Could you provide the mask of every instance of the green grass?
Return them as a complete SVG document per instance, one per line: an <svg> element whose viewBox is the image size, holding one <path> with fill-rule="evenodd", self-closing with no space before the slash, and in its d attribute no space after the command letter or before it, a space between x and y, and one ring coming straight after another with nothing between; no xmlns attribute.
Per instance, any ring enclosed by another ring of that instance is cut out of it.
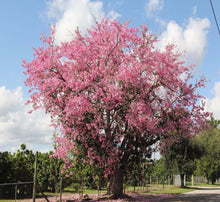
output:
<svg viewBox="0 0 220 202"><path fill-rule="evenodd" d="M143 190L143 187L136 187L135 190L136 192L143 193L161 194L179 194L188 192L193 191L198 189L195 187L190 187L182 188L176 187L172 185L164 185L164 186L160 184L156 185L154 183L153 185L146 187L145 186ZM132 187L127 187L126 190L126 192L130 192L134 191L134 188Z"/></svg>
<svg viewBox="0 0 220 202"><path fill-rule="evenodd" d="M175 186L163 189L154 190L150 190L149 193L164 194L180 194L188 192L197 190L199 188L188 188L190 187L183 188L173 187Z"/></svg>
<svg viewBox="0 0 220 202"><path fill-rule="evenodd" d="M220 187L220 186L219 182L218 184L213 184L199 183L194 183L193 187L194 185L195 187L197 186L200 187L198 186L203 187ZM192 184L188 182L187 183L186 182L187 186L191 186Z"/></svg>

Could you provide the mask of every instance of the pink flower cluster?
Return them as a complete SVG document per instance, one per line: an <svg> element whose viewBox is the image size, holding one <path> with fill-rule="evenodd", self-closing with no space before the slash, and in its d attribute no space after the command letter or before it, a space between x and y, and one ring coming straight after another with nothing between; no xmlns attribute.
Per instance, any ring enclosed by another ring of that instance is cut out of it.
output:
<svg viewBox="0 0 220 202"><path fill-rule="evenodd" d="M30 87L31 98L29 102L32 104L34 110L43 106L51 116L54 124L62 128L62 135L57 138L57 146L55 154L68 161L70 153L77 156L80 152L76 146L80 144L86 154L85 158L92 163L96 163L105 169L106 176L112 172L114 165L120 165L126 162L131 154L142 155L147 151L150 145L162 139L172 140L178 133L176 124L180 125L183 136L189 136L197 134L205 125L208 114L204 112L204 107L197 104L202 97L195 90L204 86L204 78L194 83L190 83L192 76L192 66L186 66L181 59L182 55L174 51L174 45L169 45L164 52L159 50L154 47L157 38L148 32L146 27L134 28L128 26L128 22L121 24L115 20L103 19L100 23L96 22L96 26L89 29L87 35L82 35L79 31L75 31L75 38L69 42L64 42L59 45L53 45L55 26L51 30L51 35L47 38L42 35L43 46L35 50L34 59L30 62L22 61L27 77L25 84Z"/></svg>

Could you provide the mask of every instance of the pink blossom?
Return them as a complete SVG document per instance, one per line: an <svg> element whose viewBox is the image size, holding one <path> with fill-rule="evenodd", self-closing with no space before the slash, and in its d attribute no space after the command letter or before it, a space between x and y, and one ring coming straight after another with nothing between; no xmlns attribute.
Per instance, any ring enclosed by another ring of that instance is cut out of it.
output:
<svg viewBox="0 0 220 202"><path fill-rule="evenodd" d="M195 135L206 126L206 119L209 113L204 112L204 103L197 105L203 97L197 93L197 89L204 86L206 79L202 78L192 83L192 66L185 65L182 55L175 51L175 45L168 45L165 51L157 50L154 45L157 40L152 33L148 33L145 25L135 28L128 26L128 21L121 25L117 20L103 19L88 31L88 35L83 36L80 32L76 32L76 36L71 42L64 42L59 45L53 45L55 26L51 28L51 33L49 37L41 36L43 45L34 51L34 59L30 62L23 61L26 78L25 85L30 88L31 99L27 102L32 105L34 110L44 107L46 112L50 114L53 121L52 125L61 129L61 133L56 139L56 145L55 155L63 159L67 165L62 169L70 169L70 155L80 156L82 147L85 153L85 158L89 159L90 164L95 163L104 168L106 177L113 172L115 167L126 164L130 156L139 148L138 156L143 157L143 152L147 152L150 146L163 138L168 144L178 135L176 124L178 123L186 137ZM186 77L182 79L183 72Z"/></svg>

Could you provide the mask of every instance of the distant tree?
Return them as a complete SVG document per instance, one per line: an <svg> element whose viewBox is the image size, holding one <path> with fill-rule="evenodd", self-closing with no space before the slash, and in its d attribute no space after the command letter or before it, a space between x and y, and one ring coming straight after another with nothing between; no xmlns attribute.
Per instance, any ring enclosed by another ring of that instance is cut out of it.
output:
<svg viewBox="0 0 220 202"><path fill-rule="evenodd" d="M148 151L146 150L145 156L141 158L140 157L139 155L130 155L129 160L127 164L127 172L125 173L125 177L127 181L123 182L126 183L130 185L134 186L134 191L136 186L141 185L140 183L144 184L146 179L145 178L146 173L145 171L146 167L145 166L151 158L152 154L152 148L150 147L148 147ZM138 152L138 147L136 150L137 154Z"/></svg>
<svg viewBox="0 0 220 202"><path fill-rule="evenodd" d="M24 181L29 181L33 179L34 168L33 166L35 159L34 155L32 151L27 149L25 144L21 144L20 146L20 150L17 150L16 154L15 152L12 159L13 161L13 174L12 178L17 180Z"/></svg>
<svg viewBox="0 0 220 202"><path fill-rule="evenodd" d="M168 176L172 176L173 173L172 170L168 169L166 165L166 159L163 157L162 157L159 159L154 161L154 166L153 170L152 175L154 178L155 179L159 178L158 179L162 184L165 180L165 178L166 180Z"/></svg>
<svg viewBox="0 0 220 202"><path fill-rule="evenodd" d="M212 115L211 118L209 122L213 128L220 129L220 120L214 119L214 118Z"/></svg>
<svg viewBox="0 0 220 202"><path fill-rule="evenodd" d="M205 148L198 144L196 144L193 140L192 142L192 138L188 138L180 137L179 140L174 142L170 145L164 146L166 151L163 153L165 160L165 164L167 168L171 170L177 168L179 175L180 173L181 183L181 187L184 187L184 175L192 175L194 171L196 168L196 159L200 159L203 154Z"/></svg>
<svg viewBox="0 0 220 202"><path fill-rule="evenodd" d="M35 158L33 153L32 151L27 149L25 144L22 144L21 143L19 151L18 149L17 152L13 154L12 159L12 174L10 179L16 181L29 182L33 180L34 166L33 168ZM17 196L19 198L28 197L26 196L31 196L32 190L32 185L30 184L26 184L28 185L19 185L18 188L19 192Z"/></svg>
<svg viewBox="0 0 220 202"><path fill-rule="evenodd" d="M0 152L0 183L1 183L14 182L12 181L11 181L13 174L13 164L12 157L11 153L7 152ZM12 195L13 192L14 194L14 187L10 186L1 186L0 189L0 198L3 199L7 197L8 196Z"/></svg>
<svg viewBox="0 0 220 202"><path fill-rule="evenodd" d="M10 153L6 151L7 152L0 152L0 183L3 183L8 180L12 178L13 172L12 167L13 169L13 164L12 157L11 153Z"/></svg>
<svg viewBox="0 0 220 202"><path fill-rule="evenodd" d="M62 169L64 165L64 163L62 159L58 157L51 157L49 156L53 156L54 153L51 151L48 153L43 153L39 152L38 155L38 167L37 178L39 185L39 186L42 191L46 191L50 190L52 192L59 192L61 188L62 189L63 189L72 183L71 178L65 177L66 176L62 174ZM62 187L60 187L60 183L61 177L63 178L62 181Z"/></svg>
<svg viewBox="0 0 220 202"><path fill-rule="evenodd" d="M38 152L38 156L37 171L37 179L39 186L42 191L48 191L49 187L50 177L50 169L56 170L55 169L57 168L50 168L50 161L48 153L44 153ZM54 190L53 190L51 191L56 191Z"/></svg>
<svg viewBox="0 0 220 202"><path fill-rule="evenodd" d="M216 180L220 177L220 131L217 126L219 125L219 121L214 121L213 128L208 130L204 132L200 136L196 137L195 142L196 140L197 144L202 145L205 149L205 151L202 157L203 158L198 159L197 162L197 174L201 175L206 177L208 183L211 181L212 184L214 184Z"/></svg>
<svg viewBox="0 0 220 202"><path fill-rule="evenodd" d="M20 149L21 150L17 150L17 153L12 154L8 152L0 152L0 183L15 182L20 181L25 182L29 181L28 182L32 181L33 177L33 167L34 157L33 152L27 149L25 144L21 144ZM17 189L19 190L17 196L19 198L30 196L32 192L31 190L32 190L31 184L26 184L24 185L18 185ZM2 191L6 196L7 194L12 188L14 193L14 188L11 186L7 187L6 185L5 187L1 187Z"/></svg>

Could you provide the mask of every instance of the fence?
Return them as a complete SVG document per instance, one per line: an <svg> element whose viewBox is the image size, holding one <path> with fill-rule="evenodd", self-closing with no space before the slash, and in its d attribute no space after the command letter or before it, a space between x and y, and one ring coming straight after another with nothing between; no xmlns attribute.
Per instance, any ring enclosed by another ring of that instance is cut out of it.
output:
<svg viewBox="0 0 220 202"><path fill-rule="evenodd" d="M194 185L203 183L206 184L207 182L207 178L202 176L193 176L193 183ZM220 178L216 179L215 183L218 184L220 183ZM191 180L192 182L192 177Z"/></svg>
<svg viewBox="0 0 220 202"><path fill-rule="evenodd" d="M31 198L32 196L32 194L33 182L16 182L12 183L6 183L0 184L0 199L15 199L16 202L16 199Z"/></svg>
<svg viewBox="0 0 220 202"><path fill-rule="evenodd" d="M203 183L207 183L207 178L206 177L198 176L194 176L193 179L193 183L196 184Z"/></svg>

